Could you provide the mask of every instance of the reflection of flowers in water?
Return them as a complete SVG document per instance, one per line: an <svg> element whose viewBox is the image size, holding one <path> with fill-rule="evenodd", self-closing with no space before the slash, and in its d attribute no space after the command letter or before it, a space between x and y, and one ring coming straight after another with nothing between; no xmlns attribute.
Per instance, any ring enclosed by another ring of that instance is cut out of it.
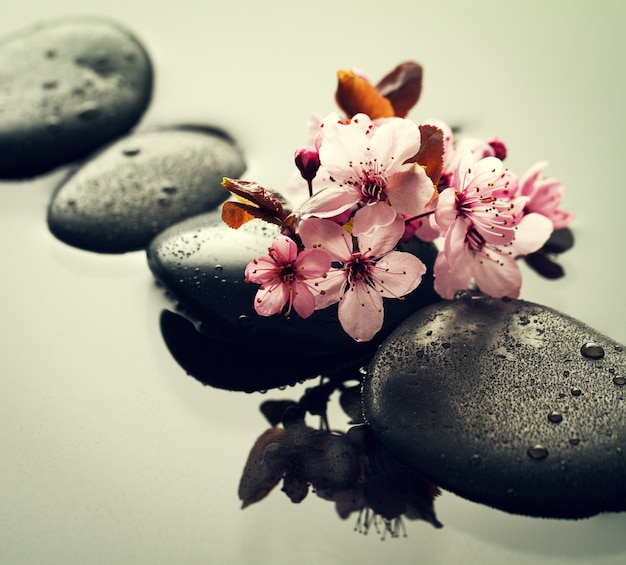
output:
<svg viewBox="0 0 626 565"><path fill-rule="evenodd" d="M366 423L352 426L346 433L308 427L305 421L305 411L299 403L282 401L279 406L283 409L282 426L275 426L265 431L257 440L248 457L239 486L239 495L244 508L263 499L282 480L282 490L292 502L299 503L307 496L310 486L320 498L334 502L338 514L343 520L357 513L356 530L366 534L372 526L384 537L388 535L395 537L407 533L402 519L427 521L436 527L442 527L434 512L433 501L439 490L436 486L423 478L402 463L380 443Z"/></svg>

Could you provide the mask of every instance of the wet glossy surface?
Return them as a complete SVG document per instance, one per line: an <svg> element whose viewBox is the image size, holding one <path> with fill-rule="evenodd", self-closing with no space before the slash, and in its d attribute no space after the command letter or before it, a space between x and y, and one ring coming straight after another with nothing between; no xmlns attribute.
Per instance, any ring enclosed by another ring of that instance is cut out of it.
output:
<svg viewBox="0 0 626 565"><path fill-rule="evenodd" d="M536 516L572 518L590 516L606 510L626 511L626 415L624 389L615 383L614 376L626 374L626 358L621 345L586 325L545 306L522 301L485 299L476 297L442 303L424 309L403 323L383 344L370 365L363 396L365 416L383 443L433 482L463 496L508 511ZM569 389L581 392L569 395Z"/></svg>
<svg viewBox="0 0 626 565"><path fill-rule="evenodd" d="M26 178L47 172L62 164L69 163L88 154L102 145L129 130L142 116L151 98L153 83L153 70L150 58L140 40L116 21L97 17L59 17L34 26L32 20L21 29L3 28L0 43L0 74L2 78L0 92L0 178Z"/></svg>
<svg viewBox="0 0 626 565"><path fill-rule="evenodd" d="M245 170L244 158L241 152L225 134L206 127L196 126L179 126L131 134L123 137L88 159L59 185L48 208L48 224L53 234L66 243L86 250L104 253L120 253L145 249L153 238L167 227L192 216L217 209L229 194L220 184L224 176L239 177Z"/></svg>
<svg viewBox="0 0 626 565"><path fill-rule="evenodd" d="M0 240L3 304L0 332L4 352L0 360L2 427L0 433L0 561L11 563L294 563L406 563L455 563L622 564L626 557L625 514L602 515L576 522L517 517L444 493L435 503L442 530L420 521L406 523L408 537L381 542L373 529L366 537L353 531L356 519L340 520L330 503L311 495L296 506L277 490L260 503L242 510L237 489L251 446L268 425L258 408L264 400L299 397L291 390L248 395L205 387L185 374L166 348L159 326L160 312L172 304L155 285L143 252L112 256L84 252L57 241L44 223L48 203L62 171L30 183L0 183ZM621 182L617 168L626 150L621 124L626 82L620 55L625 51L622 6L608 1L564 11L561 2L529 1L512 7L493 2L408 4L398 19L382 19L380 2L316 2L316 9L306 13L278 2L215 5L186 1L172 3L57 1L49 4L28 0L4 6L0 32L10 33L47 18L90 12L118 18L141 35L156 64L158 83L143 126L203 121L230 131L249 158L248 176L269 186L280 187L291 174L293 149L305 141L305 122L310 113L334 110L335 69L356 65L376 80L401 60L416 59L425 65L423 97L412 116L419 120L435 116L463 126L468 135L501 137L509 143L509 167L521 172L540 159L550 159L549 175L563 179L569 189L563 206L576 212L575 246L558 258L568 274L561 281L547 281L524 269L523 298L559 309L624 344L623 243L625 239ZM258 358L262 364L280 364L284 352L278 346ZM329 414L332 427L347 429L346 416L336 409Z"/></svg>

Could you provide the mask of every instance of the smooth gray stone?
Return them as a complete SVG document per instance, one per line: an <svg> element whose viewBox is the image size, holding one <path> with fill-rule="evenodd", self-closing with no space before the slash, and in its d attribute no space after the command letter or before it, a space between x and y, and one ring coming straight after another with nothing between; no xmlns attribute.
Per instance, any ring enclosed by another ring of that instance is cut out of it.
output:
<svg viewBox="0 0 626 565"><path fill-rule="evenodd" d="M269 246L279 233L278 227L260 220L254 220L235 230L223 223L219 211L187 220L167 229L152 241L147 250L148 263L154 275L179 303L181 308L194 320L200 322L201 331L218 339L241 345L243 358L250 359L251 368L259 362L255 352L268 362L274 358L279 365L284 357L301 355L292 370L294 375L304 373L317 364L309 360L315 357L338 356L344 358L346 363L355 360L366 365L377 345L402 321L417 309L438 299L433 290L431 271L437 251L433 244L424 244L415 240L403 250L410 250L424 261L429 270L418 288L402 300L385 299L385 321L379 334L370 342L358 343L345 333L339 324L336 305L316 312L309 318L303 319L294 313L288 317L277 315L266 317L258 316L254 309L254 297L260 285L244 282L245 267L254 258L267 255Z"/></svg>
<svg viewBox="0 0 626 565"><path fill-rule="evenodd" d="M116 23L104 19L92 18L68 18L47 22L4 38L0 42L0 178L28 178L47 172L58 166L84 157L99 147L126 132L137 123L150 101L153 83L152 63L144 47L131 33Z"/></svg>
<svg viewBox="0 0 626 565"><path fill-rule="evenodd" d="M370 365L363 391L365 417L379 438L404 461L433 482L461 496L514 513L548 517L573 518L588 516L604 511L626 510L626 354L618 343L578 321L549 308L527 302L490 299L469 299L444 302L423 309L401 324L379 349Z"/></svg>
<svg viewBox="0 0 626 565"><path fill-rule="evenodd" d="M48 212L48 225L53 234L62 241L79 248L104 253L121 253L145 248L156 235L169 226L182 220L214 209L228 197L230 193L220 185L224 176L237 177L246 169L240 150L223 133L207 128L186 126L149 131L124 137L106 148L64 180L53 196Z"/></svg>

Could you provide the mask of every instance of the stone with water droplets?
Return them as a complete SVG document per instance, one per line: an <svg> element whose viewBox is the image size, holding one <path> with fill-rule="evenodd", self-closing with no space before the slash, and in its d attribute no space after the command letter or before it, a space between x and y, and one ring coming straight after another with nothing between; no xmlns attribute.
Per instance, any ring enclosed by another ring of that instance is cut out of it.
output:
<svg viewBox="0 0 626 565"><path fill-rule="evenodd" d="M626 356L621 345L580 322L547 307L521 301L471 297L432 305L411 316L385 341L372 360L363 390L365 417L381 440L406 462L435 483L459 495L510 512L544 517L579 518L605 511L626 511L626 391L615 378L626 373Z"/></svg>
<svg viewBox="0 0 626 565"><path fill-rule="evenodd" d="M82 158L101 146L126 132L137 123L150 102L153 80L152 64L146 50L134 35L114 22L98 18L66 18L45 23L4 38L0 44L0 178L27 178L50 171L58 166Z"/></svg>
<svg viewBox="0 0 626 565"><path fill-rule="evenodd" d="M48 212L48 225L53 234L62 241L79 248L104 253L121 253L145 248L155 236L169 226L187 218L213 210L228 197L228 191L221 186L223 176L239 176L245 169L243 157L236 145L222 132L206 127L185 126L165 128L133 134L122 138L105 148L62 182L53 197Z"/></svg>
<svg viewBox="0 0 626 565"><path fill-rule="evenodd" d="M368 363L377 345L403 320L420 307L438 300L432 289L432 277L425 276L420 286L403 300L385 300L385 322L381 331L372 342L357 343L343 331L338 321L336 306L317 311L308 319L301 319L294 313L288 318L282 315L264 317L257 315L254 309L254 298L259 285L244 282L244 268L253 258L267 255L268 248L279 232L278 227L256 219L235 230L222 223L219 211L182 222L160 233L148 246L148 263L154 275L177 301L184 312L199 324L199 329L213 339L235 344L252 374L258 364L285 364L293 381L322 373L337 371L347 364L356 369ZM409 249L418 255L431 267L437 252L432 244L420 244L416 239ZM264 386L259 378L258 388L271 388L275 383Z"/></svg>

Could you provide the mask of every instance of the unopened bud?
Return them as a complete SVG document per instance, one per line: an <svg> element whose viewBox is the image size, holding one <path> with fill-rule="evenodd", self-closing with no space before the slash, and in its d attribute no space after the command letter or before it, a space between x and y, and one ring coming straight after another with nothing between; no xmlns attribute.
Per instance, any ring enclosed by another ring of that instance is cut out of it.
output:
<svg viewBox="0 0 626 565"><path fill-rule="evenodd" d="M310 182L314 179L320 166L319 153L314 147L302 147L295 151L294 157L296 165L304 179Z"/></svg>

